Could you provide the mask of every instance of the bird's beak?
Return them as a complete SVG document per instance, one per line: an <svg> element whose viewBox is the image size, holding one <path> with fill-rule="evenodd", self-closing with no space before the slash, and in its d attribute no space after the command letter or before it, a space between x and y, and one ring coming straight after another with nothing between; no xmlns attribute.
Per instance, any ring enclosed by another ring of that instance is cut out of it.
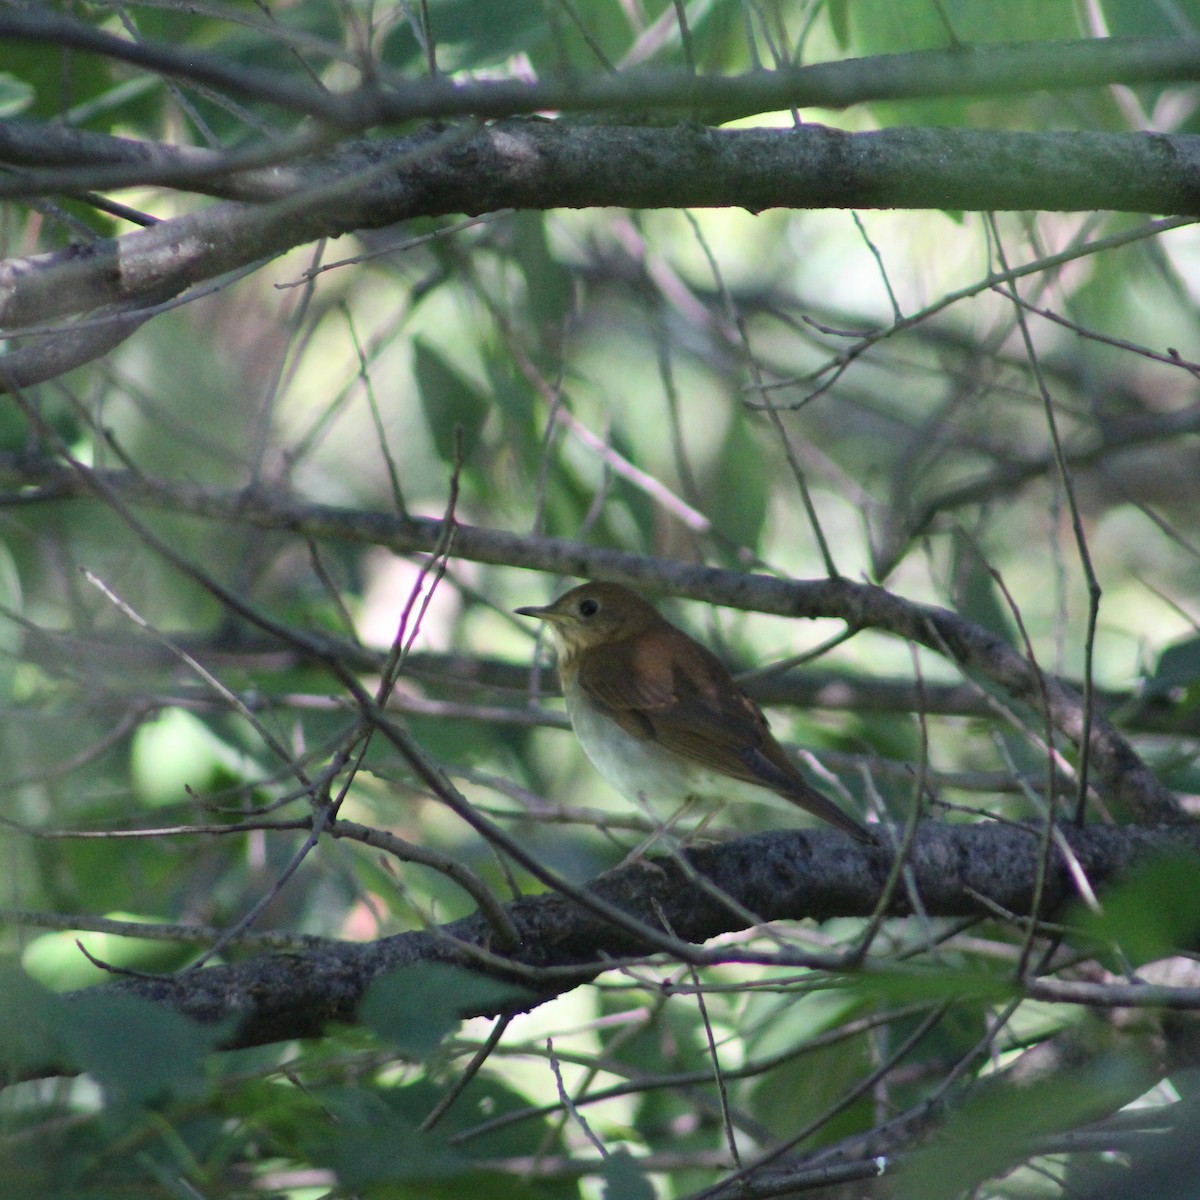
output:
<svg viewBox="0 0 1200 1200"><path fill-rule="evenodd" d="M554 620L557 615L550 607L529 606L514 609L514 614L532 617L539 620L550 621Z"/></svg>

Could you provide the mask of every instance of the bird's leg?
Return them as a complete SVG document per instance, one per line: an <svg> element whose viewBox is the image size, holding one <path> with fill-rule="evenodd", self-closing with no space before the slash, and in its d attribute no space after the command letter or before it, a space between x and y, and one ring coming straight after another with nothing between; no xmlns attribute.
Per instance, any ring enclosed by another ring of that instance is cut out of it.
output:
<svg viewBox="0 0 1200 1200"><path fill-rule="evenodd" d="M688 832L681 845L689 845L698 840L711 823L717 819L727 806L727 802L721 802L709 810L696 827ZM684 806L685 809L697 801L697 797L690 797Z"/></svg>
<svg viewBox="0 0 1200 1200"><path fill-rule="evenodd" d="M696 804L696 797L690 796L662 823L657 825L652 834L626 856L621 865L631 865L643 860L646 854L661 840L669 838L675 843L676 849L681 843L673 835L674 828ZM637 798L638 806L644 815L653 820L653 815L650 810L644 793L639 792ZM689 833L686 841L693 836ZM707 819L700 827L707 823Z"/></svg>

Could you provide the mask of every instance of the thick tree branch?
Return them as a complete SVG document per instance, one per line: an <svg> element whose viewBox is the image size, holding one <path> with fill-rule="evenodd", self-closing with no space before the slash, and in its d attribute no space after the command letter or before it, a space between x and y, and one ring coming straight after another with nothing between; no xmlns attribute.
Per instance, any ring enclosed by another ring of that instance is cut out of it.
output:
<svg viewBox="0 0 1200 1200"><path fill-rule="evenodd" d="M687 126L664 129L571 125L518 119L481 129L431 130L388 142L357 143L321 159L291 164L276 182L284 197L260 206L228 201L115 238L0 264L0 322L9 332L141 296L151 288L174 292L312 241L421 216L562 207L621 206L638 208L732 206L758 211L768 208L889 207L982 210L1022 209L1200 213L1200 137L1145 134L984 132L969 130L905 128L860 134L811 125L794 130L723 131ZM0 179L0 195L28 192L29 182ZM142 171L148 182L174 169ZM100 167L89 186L106 186ZM119 178L130 183L128 166L119 166Z"/></svg>
<svg viewBox="0 0 1200 1200"><path fill-rule="evenodd" d="M236 1021L225 1045L239 1047L319 1035L328 1021L354 1022L367 987L382 974L418 962L454 963L530 988L526 1009L597 976L615 959L652 953L654 948L560 895L548 894L518 899L506 908L521 938L519 949L503 959L490 951L491 925L478 914L435 930L401 934L369 944L347 944L301 954L272 955L164 979L124 979L102 986L105 991L136 995L169 1006L201 1022ZM832 831L769 833L686 852L687 864L707 883L700 885L670 859L636 864L606 874L589 885L593 893L652 928L667 926L680 941L699 944L721 933L747 927L740 910L767 921L868 915L877 903L888 872L888 855L877 848L862 847ZM1040 858L1038 833L1009 826L948 826L928 824L921 828L911 853L912 876L924 910L933 917L991 915L989 904L1017 915L1029 915ZM1111 827L1069 831L1071 845L1093 887L1109 884L1137 862L1168 851L1200 852L1200 829L1149 830ZM1056 857L1046 883L1044 915L1055 911L1076 894L1062 860ZM695 962L758 959L734 949L695 953ZM1168 988L1147 992L1148 1003L1172 1004ZM895 916L908 914L903 890L892 903ZM1109 989L1110 1002L1137 1002L1135 990L1115 998ZM1077 987L1061 998L1088 1003Z"/></svg>

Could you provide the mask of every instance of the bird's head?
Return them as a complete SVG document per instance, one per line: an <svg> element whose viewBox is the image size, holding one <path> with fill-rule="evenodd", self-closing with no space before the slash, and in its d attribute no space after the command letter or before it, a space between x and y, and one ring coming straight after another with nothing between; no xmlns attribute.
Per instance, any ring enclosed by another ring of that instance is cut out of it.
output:
<svg viewBox="0 0 1200 1200"><path fill-rule="evenodd" d="M569 661L583 652L627 639L642 632L662 619L653 607L630 589L612 583L590 582L572 589L547 606L517 608L516 613L545 621L549 629L561 661Z"/></svg>

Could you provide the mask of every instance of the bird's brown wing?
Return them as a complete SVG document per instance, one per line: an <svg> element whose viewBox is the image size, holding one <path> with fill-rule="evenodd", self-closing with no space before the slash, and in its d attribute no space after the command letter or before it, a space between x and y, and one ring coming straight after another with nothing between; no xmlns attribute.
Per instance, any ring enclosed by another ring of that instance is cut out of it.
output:
<svg viewBox="0 0 1200 1200"><path fill-rule="evenodd" d="M691 761L748 781L763 783L752 762L743 760L739 752L752 750L771 758L769 747L778 748L757 705L741 691L719 659L675 629L668 628L630 642L613 644L601 659L587 658L580 664L579 681L589 698L625 731L644 740L651 740ZM785 774L791 766L784 757L779 769Z"/></svg>
<svg viewBox="0 0 1200 1200"><path fill-rule="evenodd" d="M655 738L654 715L669 711L676 702L672 648L669 644L660 645L660 636L647 634L635 639L605 645L603 655L587 654L581 657L578 668L578 683L590 700L631 736L649 740Z"/></svg>
<svg viewBox="0 0 1200 1200"><path fill-rule="evenodd" d="M804 778L771 733L767 720L753 700L734 685L732 690L722 689L723 702L714 706L704 691L693 697L684 687L674 710L675 719L659 740L677 753L731 777L769 789L813 815L835 826L856 840L867 843L873 840L862 826ZM722 713L718 729L713 727L713 710Z"/></svg>
<svg viewBox="0 0 1200 1200"><path fill-rule="evenodd" d="M871 840L862 827L805 780L769 731L768 722L756 703L735 683L722 661L672 627L628 643L614 644L600 661L586 658L580 665L579 682L594 704L630 735L656 743L690 761L730 777L770 789L859 840Z"/></svg>

